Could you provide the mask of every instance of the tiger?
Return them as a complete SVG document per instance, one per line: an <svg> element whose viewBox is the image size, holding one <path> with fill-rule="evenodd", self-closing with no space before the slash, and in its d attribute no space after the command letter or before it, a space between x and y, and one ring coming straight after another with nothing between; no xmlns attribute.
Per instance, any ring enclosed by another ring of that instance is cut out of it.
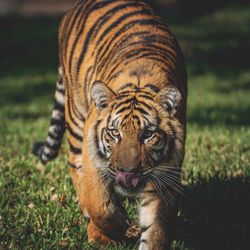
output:
<svg viewBox="0 0 250 250"><path fill-rule="evenodd" d="M130 225L127 213L121 201L127 197L137 197L139 201L139 216L140 238L137 245L140 250L159 249L170 249L174 234L181 193L183 188L181 184L181 167L184 159L186 131L187 73L183 53L175 37L147 3L133 0L83 0L77 2L74 7L67 12L61 21L58 34L59 59L58 76L55 93L55 100L46 141L33 143L33 152L44 165L57 157L65 131L69 148L68 163L72 180L84 218L89 222L87 229L88 242L103 245L123 241Z"/></svg>

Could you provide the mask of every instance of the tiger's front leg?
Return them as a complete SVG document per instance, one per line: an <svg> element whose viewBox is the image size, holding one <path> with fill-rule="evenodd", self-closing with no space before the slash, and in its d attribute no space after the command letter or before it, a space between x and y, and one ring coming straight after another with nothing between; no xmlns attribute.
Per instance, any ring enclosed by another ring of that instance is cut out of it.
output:
<svg viewBox="0 0 250 250"><path fill-rule="evenodd" d="M89 217L90 221L87 231L88 237L88 242L97 243L97 242L103 245L107 245L123 239L128 226L126 219L126 215L121 208L119 202L114 195L111 189L110 191L107 184L101 177L101 175L94 166L91 160L87 157L83 156L84 160L82 171L78 172L74 170L71 170L71 175L73 179L74 185L76 189L79 200L80 206L85 216Z"/></svg>
<svg viewBox="0 0 250 250"><path fill-rule="evenodd" d="M178 200L176 199L171 205L167 205L159 196L156 190L149 184L141 195L140 218L141 235L139 247L139 250L166 250L170 249L174 231L174 226L177 214Z"/></svg>

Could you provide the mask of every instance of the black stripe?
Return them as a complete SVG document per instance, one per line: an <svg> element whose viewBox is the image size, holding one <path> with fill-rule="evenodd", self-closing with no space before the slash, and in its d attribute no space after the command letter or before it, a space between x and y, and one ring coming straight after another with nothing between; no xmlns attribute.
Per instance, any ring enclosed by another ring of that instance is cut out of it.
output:
<svg viewBox="0 0 250 250"><path fill-rule="evenodd" d="M173 72L170 68L168 64L166 64L166 61L156 56L151 56L151 54L148 58L147 56L147 59L156 61L160 63L158 66L162 68L165 72L166 71L168 79L172 81L170 82L176 82L176 72Z"/></svg>
<svg viewBox="0 0 250 250"><path fill-rule="evenodd" d="M53 110L54 109L61 111L64 115L64 104L63 104L59 102L55 99Z"/></svg>
<svg viewBox="0 0 250 250"><path fill-rule="evenodd" d="M131 114L133 112L130 111L129 113L124 116L120 123L123 125L121 126L124 126L126 121Z"/></svg>
<svg viewBox="0 0 250 250"><path fill-rule="evenodd" d="M111 39L111 41L115 41L115 39L127 30L135 25L148 25L156 27L158 27L158 29L163 29L165 32L165 27L161 24L159 23L161 22L154 20L156 19L149 19L143 20L144 19L130 22L122 27L119 31L115 33L115 34ZM104 45L103 43L102 48ZM136 35L136 34L137 33L133 34ZM110 43L109 45L111 45ZM132 37L132 34L131 35Z"/></svg>
<svg viewBox="0 0 250 250"><path fill-rule="evenodd" d="M54 140L60 140L61 138L61 134L57 133L55 134L57 135L55 135L50 132L48 132L48 136Z"/></svg>
<svg viewBox="0 0 250 250"><path fill-rule="evenodd" d="M158 57L156 54L148 53L147 54L143 54L138 56L139 57L133 58L129 61L128 61L124 64L127 65L131 63L131 62L133 63L137 60L141 59L142 58L147 58L147 60L151 60L159 62L158 66L168 73L168 77L170 80L170 76L174 73L169 70L169 66L166 61L165 59L159 58L159 54Z"/></svg>
<svg viewBox="0 0 250 250"><path fill-rule="evenodd" d="M121 50L125 49L132 48L136 47L137 45L151 47L149 48L154 48L159 51L164 52L168 55L170 56L168 57L174 61L176 59L176 55L171 53L173 52L171 51L169 51L169 46L167 44L158 42L159 41L152 41L150 40L146 42L144 41L138 41L123 45L120 49ZM157 43L161 45L163 46L158 46L155 44L152 43Z"/></svg>
<svg viewBox="0 0 250 250"><path fill-rule="evenodd" d="M72 110L75 116L81 121L85 121L85 119L82 114L77 108L73 100L71 101L72 105Z"/></svg>
<svg viewBox="0 0 250 250"><path fill-rule="evenodd" d="M132 94L130 93L135 91L131 90L125 90L127 91L123 91L118 94L118 96L128 94Z"/></svg>
<svg viewBox="0 0 250 250"><path fill-rule="evenodd" d="M142 226L141 229L141 233L143 233L147 231L152 225L152 224L148 226Z"/></svg>
<svg viewBox="0 0 250 250"><path fill-rule="evenodd" d="M71 152L75 154L81 154L82 152L81 148L80 148L73 146L71 142L70 141L69 139L68 141L70 149Z"/></svg>
<svg viewBox="0 0 250 250"><path fill-rule="evenodd" d="M112 53L116 53L116 52L120 47L120 45L123 45L127 41L133 40L136 36L137 40L138 38L139 37L150 33L147 31L143 31L141 32L137 32L127 35L127 34L115 44L112 46L113 41L114 43L114 39L110 39L110 41L107 45L107 43L103 43L101 47L98 50L96 54L97 54L97 59L98 65L104 66L106 62L110 58L112 58ZM112 48L113 49L109 51L108 48ZM98 69L100 69L100 66L98 66ZM103 51L102 53L101 54L102 49ZM103 49L105 47L104 51Z"/></svg>
<svg viewBox="0 0 250 250"><path fill-rule="evenodd" d="M84 11L84 18L81 18L82 21L81 28L78 32L76 36L70 51L69 66L69 67L72 71L72 60L75 49L81 36L82 35L86 25L86 21L89 16L90 13L106 6L110 3L113 3L109 1L104 1L95 3L92 6L93 2L92 0L87 7L92 7ZM83 49L80 55L78 62L79 62L79 59L82 62L88 48L89 43L92 36L92 34L94 30L92 29L90 29L87 34L84 42ZM77 63L77 71L75 72L79 72L79 70L81 63Z"/></svg>
<svg viewBox="0 0 250 250"><path fill-rule="evenodd" d="M145 201L139 206L144 207L145 207L149 205L151 202L155 201L155 199L153 198L151 199L149 199Z"/></svg>
<svg viewBox="0 0 250 250"><path fill-rule="evenodd" d="M62 127L64 127L64 119L56 119L52 117L51 119L51 123L50 123L52 126L55 125L61 128Z"/></svg>
<svg viewBox="0 0 250 250"><path fill-rule="evenodd" d="M100 123L101 125L102 120L98 120L94 126L95 138L95 143L96 147L97 151L96 149L97 154L100 158L104 158L105 156L101 151L99 145L98 130Z"/></svg>
<svg viewBox="0 0 250 250"><path fill-rule="evenodd" d="M168 58L163 55L156 50L154 50L149 48L145 48L143 49L130 51L130 52L126 54L121 57L119 62L115 62L118 63L114 65L109 74L113 74L118 67L123 63L126 65L127 65L132 62L134 63L137 60L142 58L152 59L153 55L155 57L154 60L157 60L157 57L160 57L160 60L157 61L161 61L162 66L160 66L162 69L168 71L170 75L169 69L171 65L172 64L168 64ZM149 53L143 54L141 53L145 52L143 53L147 52ZM119 57L118 59L115 61L118 61ZM164 65L165 67L165 68L163 67ZM150 57L151 55L151 58Z"/></svg>
<svg viewBox="0 0 250 250"><path fill-rule="evenodd" d="M77 21L76 27L77 29L82 28L82 25L83 27L87 18L86 12L87 13L89 13L89 10L91 10L92 6L94 3L94 1L92 0L85 0L85 3L84 8L81 12L81 14L80 12L81 16L79 16L78 23ZM83 0L79 0L81 1Z"/></svg>
<svg viewBox="0 0 250 250"><path fill-rule="evenodd" d="M140 105L141 105L145 106L148 110L152 110L152 107L147 104L144 102L140 100L138 103Z"/></svg>
<svg viewBox="0 0 250 250"><path fill-rule="evenodd" d="M73 66L72 68L73 62L73 57L75 50L76 47L80 38L80 37L83 33L85 26L87 17L86 15L87 13L85 9L82 13L81 17L79 19L79 25L78 23L77 28L79 27L83 27L78 31L77 35L74 35L74 40L72 45L70 49L69 50L69 63L68 67L70 71L70 77L71 83L73 80ZM67 43L67 50L69 46L69 43ZM76 71L75 74L76 74L80 71ZM72 29L73 31L73 26ZM91 6L91 3L90 4ZM70 36L71 38L71 35ZM66 52L65 53L66 55Z"/></svg>
<svg viewBox="0 0 250 250"><path fill-rule="evenodd" d="M137 121L137 124L140 129L141 123L141 122L138 116L136 115L131 116L133 117L133 119Z"/></svg>
<svg viewBox="0 0 250 250"><path fill-rule="evenodd" d="M171 75L171 77L174 77L174 79L177 79L177 68L173 68L172 65L172 61L168 61L168 58L164 58L164 56L160 54L154 53L149 53L140 56L136 58L134 58L129 62L125 63L126 65L137 60L141 58L147 57L148 60L152 60L160 62L160 64L158 66L162 68L168 75L169 80ZM172 80L175 81L176 83L176 80Z"/></svg>
<svg viewBox="0 0 250 250"><path fill-rule="evenodd" d="M105 29L101 36L99 38L96 44L97 47L100 43L100 42L104 40L105 36L107 36L107 34L115 28L119 26L122 22L130 17L135 16L137 17L137 20L135 21L129 22L128 24L134 23L134 25L133 26L140 23L140 24L143 23L143 25L145 20L138 18L138 15L142 15L151 14L151 11L145 10L146 11L138 10L131 12L123 15ZM154 24L156 20L154 19L146 19L149 20L153 21L151 25L153 25ZM120 33L124 31L121 31L121 30L117 33L122 34ZM156 23L159 24L159 21Z"/></svg>
<svg viewBox="0 0 250 250"><path fill-rule="evenodd" d="M136 106L133 108L143 114L148 115L149 115L148 112L147 112L143 109L139 107Z"/></svg>
<svg viewBox="0 0 250 250"><path fill-rule="evenodd" d="M42 154L46 156L48 158L53 158L57 156L58 154L58 150L55 150L52 148L46 143L44 148L43 149ZM50 151L47 153L44 151L45 147L49 149Z"/></svg>
<svg viewBox="0 0 250 250"><path fill-rule="evenodd" d="M61 140L62 137L64 133L65 127L64 123L63 125L54 125L55 126L53 129L54 133L56 133L55 137L56 136L58 136L58 138L56 139ZM51 124L50 127L53 126L53 124Z"/></svg>
<svg viewBox="0 0 250 250"><path fill-rule="evenodd" d="M168 122L167 126L168 125L170 127L173 134L173 138L176 138L176 132L174 127L171 122Z"/></svg>
<svg viewBox="0 0 250 250"><path fill-rule="evenodd" d="M129 103L133 104L131 103L135 104L132 102L138 103L138 102L135 97L131 98L130 98L119 103L115 106L115 109L117 109L121 106Z"/></svg>
<svg viewBox="0 0 250 250"><path fill-rule="evenodd" d="M111 75L115 73L119 65L118 65L114 67L113 67L111 71L110 70L109 75Z"/></svg>
<svg viewBox="0 0 250 250"><path fill-rule="evenodd" d="M63 95L64 95L65 91L65 89L59 89L57 86L56 88L56 92L58 92Z"/></svg>
<svg viewBox="0 0 250 250"><path fill-rule="evenodd" d="M145 190L147 191L143 191L143 193L157 193L157 191L155 190Z"/></svg>
<svg viewBox="0 0 250 250"><path fill-rule="evenodd" d="M87 70L85 78L84 88L84 92L85 102L86 110L90 109L89 108L88 97L88 92L87 88L89 87L89 82L91 81L93 74L93 66L90 66ZM89 75L90 73L90 72L92 73L90 77ZM89 79L87 78L89 77Z"/></svg>
<svg viewBox="0 0 250 250"><path fill-rule="evenodd" d="M81 3L79 1L78 5L75 6L74 9L73 9L67 13L63 19L64 21L65 22L61 24L59 28L59 33L60 31L59 38L59 45L60 43L59 52L60 62L62 62L62 55L64 54L66 46L66 37L68 38L69 33L68 30L69 30L68 28L71 20L74 15L74 12L78 9L76 8L80 7ZM78 16L77 14L75 17Z"/></svg>
<svg viewBox="0 0 250 250"><path fill-rule="evenodd" d="M164 47L151 44L149 46L157 51L161 53L160 54L166 58L166 59L170 59L172 62L176 62L177 60L177 56L171 52L167 49L169 47L164 46Z"/></svg>
<svg viewBox="0 0 250 250"><path fill-rule="evenodd" d="M132 62L134 62L142 58L147 58L147 60L149 56L153 56L160 57L162 60L163 65L166 65L167 63L164 57L164 61L162 55L155 50L153 50L149 48L142 48L139 50L132 50L128 53L126 55L126 60L125 65L127 65ZM120 61L119 64L121 63Z"/></svg>
<svg viewBox="0 0 250 250"><path fill-rule="evenodd" d="M123 84L117 91L117 92L125 89L129 87L134 87L134 84L132 83L125 83L127 84Z"/></svg>
<svg viewBox="0 0 250 250"><path fill-rule="evenodd" d="M109 124L111 119L111 111L109 115L106 123L106 127L108 127ZM113 107L112 108L113 110Z"/></svg>
<svg viewBox="0 0 250 250"><path fill-rule="evenodd" d="M79 72L80 67L85 55L87 50L95 28L95 26L92 26L90 30L88 32L86 36L86 38L84 42L83 48L79 57L77 64L76 72ZM87 12L85 12L86 19L87 17L88 19L89 14L94 11L96 11L108 5L114 3L111 1L101 1L103 2L98 2ZM80 37L82 34L85 27L85 25L83 25L76 37L76 39L75 39L72 47L71 50L69 62L70 63L70 67L71 69L73 53Z"/></svg>
<svg viewBox="0 0 250 250"><path fill-rule="evenodd" d="M67 36L65 40L64 38L65 44L65 49L64 54L67 51L68 47L68 43L70 38L73 31L73 27L74 27L77 20L78 18L79 22L81 19L79 15L81 12L84 13L85 8L88 3L89 2L79 2L79 5L75 7L75 8L70 18L69 19L70 27L68 28L67 26L67 30L64 30L65 34L67 34Z"/></svg>
<svg viewBox="0 0 250 250"><path fill-rule="evenodd" d="M127 106L122 108L116 112L116 115L121 113L125 111L125 110L129 110L130 108L130 106Z"/></svg>
<svg viewBox="0 0 250 250"><path fill-rule="evenodd" d="M153 99L153 97L148 95L142 94L143 95L138 95L138 97L144 98L149 100L152 101Z"/></svg>
<svg viewBox="0 0 250 250"><path fill-rule="evenodd" d="M174 59L170 57L165 53L166 51L157 46L150 45L146 47L148 48L142 47L144 48L138 48L131 50L126 53L123 54L121 58L117 58L119 59L125 61L123 60L128 60L145 52L151 53L151 55L156 55L161 57L165 59L165 64L170 60L172 62L174 62ZM118 63L118 60L117 60L113 63Z"/></svg>
<svg viewBox="0 0 250 250"><path fill-rule="evenodd" d="M150 34L144 37L144 39L145 41L156 42L164 45L174 50L175 52L177 49L176 44L176 40L173 35L172 35L170 31L168 31L168 35L156 34Z"/></svg>
<svg viewBox="0 0 250 250"><path fill-rule="evenodd" d="M143 119L147 121L147 124L151 123L150 122L148 118L144 115L142 115Z"/></svg>
<svg viewBox="0 0 250 250"><path fill-rule="evenodd" d="M79 125L75 120L72 115L72 111L71 108L70 103L72 100L71 101L69 97L67 100L67 104L69 115L69 117L72 122L77 128L81 129Z"/></svg>
<svg viewBox="0 0 250 250"><path fill-rule="evenodd" d="M129 3L125 2L127 3L123 4L117 6L113 8L107 12L98 20L97 21L95 25L95 31L93 35L93 37L96 37L99 32L104 24L118 12L118 11L123 10L129 7L136 7L139 5L134 3L136 2ZM99 27L96 27L97 26Z"/></svg>
<svg viewBox="0 0 250 250"><path fill-rule="evenodd" d="M116 100L120 100L126 98L130 96L130 94L119 94L116 98Z"/></svg>
<svg viewBox="0 0 250 250"><path fill-rule="evenodd" d="M132 50L132 49L127 47L125 48L126 50L131 49L130 51L124 52L121 50L116 54L116 58L112 61L112 64L114 64L118 63L118 65L122 62L120 61L125 62L123 61L131 58L137 55L142 53L142 52L146 50L145 48L137 48ZM147 50L149 50L148 48ZM117 65L116 66L117 68Z"/></svg>
<svg viewBox="0 0 250 250"><path fill-rule="evenodd" d="M112 122L112 126L117 127L118 127L118 125L120 117L119 116L115 118Z"/></svg>
<svg viewBox="0 0 250 250"><path fill-rule="evenodd" d="M102 128L101 133L101 140L104 141L104 136L105 128ZM104 144L102 142L105 156L107 155L107 150Z"/></svg>
<svg viewBox="0 0 250 250"><path fill-rule="evenodd" d="M70 162L68 162L70 167L78 170L81 169L82 166L77 166L69 161Z"/></svg>
<svg viewBox="0 0 250 250"><path fill-rule="evenodd" d="M77 133L72 129L68 123L66 123L66 128L67 130L70 134L72 136L77 140L81 142L83 141L83 137Z"/></svg>
<svg viewBox="0 0 250 250"><path fill-rule="evenodd" d="M113 74L109 74L107 79L107 83L109 83L111 81L116 79L123 71L124 70L119 70L119 71Z"/></svg>
<svg viewBox="0 0 250 250"><path fill-rule="evenodd" d="M156 93L157 93L161 90L159 88L154 85L150 84L146 84L145 86L144 84L144 88L148 88Z"/></svg>
<svg viewBox="0 0 250 250"><path fill-rule="evenodd" d="M157 115L158 113L157 117L157 121L156 126L159 127L161 122L161 117L160 119L158 112Z"/></svg>
<svg viewBox="0 0 250 250"><path fill-rule="evenodd" d="M52 144L54 145L49 144L49 143L47 140L45 145L46 147L55 151L60 147L61 143L60 141L54 141L56 142Z"/></svg>
<svg viewBox="0 0 250 250"><path fill-rule="evenodd" d="M140 243L147 244L148 244L147 240L146 239L142 239L141 238Z"/></svg>

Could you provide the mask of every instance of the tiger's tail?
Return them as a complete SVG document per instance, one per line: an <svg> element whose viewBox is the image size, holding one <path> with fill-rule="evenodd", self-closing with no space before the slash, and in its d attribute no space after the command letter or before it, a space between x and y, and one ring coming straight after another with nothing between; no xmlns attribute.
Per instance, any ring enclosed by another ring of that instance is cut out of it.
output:
<svg viewBox="0 0 250 250"><path fill-rule="evenodd" d="M44 164L56 158L58 154L60 148L64 133L65 129L65 116L64 112L65 86L63 79L63 75L61 67L59 68L59 73L58 80L56 86L54 105L52 112L50 124L46 141L40 142L34 142L32 149L32 153L38 157L40 161Z"/></svg>

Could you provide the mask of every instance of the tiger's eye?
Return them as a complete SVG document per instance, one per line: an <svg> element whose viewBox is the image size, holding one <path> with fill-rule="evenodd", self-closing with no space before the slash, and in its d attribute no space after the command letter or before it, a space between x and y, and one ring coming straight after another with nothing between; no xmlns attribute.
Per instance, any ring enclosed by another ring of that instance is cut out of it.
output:
<svg viewBox="0 0 250 250"><path fill-rule="evenodd" d="M149 130L146 130L143 134L144 139L148 139L149 138L153 135L153 131Z"/></svg>
<svg viewBox="0 0 250 250"><path fill-rule="evenodd" d="M121 134L120 133L118 129L113 129L109 132L111 132L112 136L117 137Z"/></svg>

